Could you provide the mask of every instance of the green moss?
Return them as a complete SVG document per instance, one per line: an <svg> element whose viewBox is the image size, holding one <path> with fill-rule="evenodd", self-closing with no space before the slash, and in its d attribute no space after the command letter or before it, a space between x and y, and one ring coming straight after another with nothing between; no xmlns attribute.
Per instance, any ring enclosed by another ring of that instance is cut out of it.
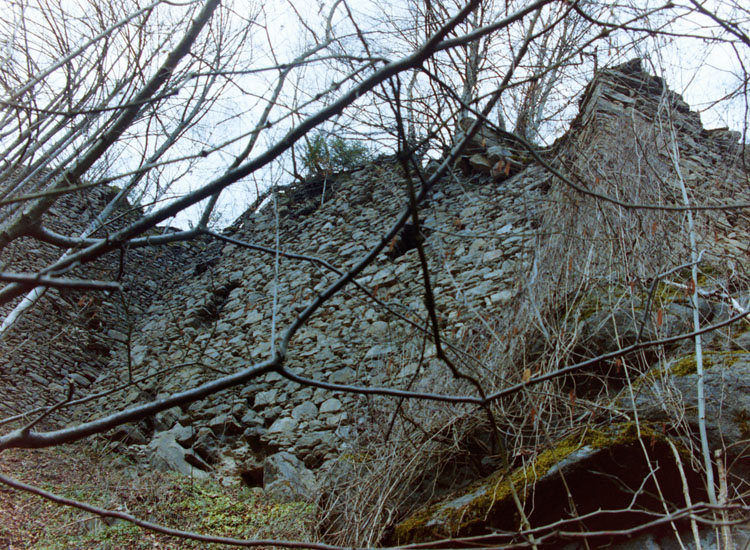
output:
<svg viewBox="0 0 750 550"><path fill-rule="evenodd" d="M654 296L655 302L664 304L676 302L685 302L689 301L689 297L686 293L686 289L674 286L660 281L657 286ZM720 271L712 265L706 264L702 264L698 272L697 283L698 288L709 286L711 285L711 281L720 275ZM672 280L676 281L679 284L688 285L692 279L692 268L686 268L679 271Z"/></svg>
<svg viewBox="0 0 750 550"><path fill-rule="evenodd" d="M261 491L246 489L239 496L229 494L221 487L213 483L197 483L193 482L187 489L185 498L175 506L175 511L193 517L199 517L198 531L225 536L250 536L263 529L273 525L281 526L290 531L302 530L306 521L309 521L314 511L314 505L302 502L280 503L264 502Z"/></svg>
<svg viewBox="0 0 750 550"><path fill-rule="evenodd" d="M422 540L428 540L434 538L439 538L440 534L438 525L431 529L429 523L430 519L436 514L441 507L441 504L436 504L420 510L398 524L395 528L395 537L399 544L407 544L413 541Z"/></svg>
<svg viewBox="0 0 750 550"><path fill-rule="evenodd" d="M239 538L287 538L292 539L313 538L316 508L313 504L301 502L278 503L269 500L260 489L227 489L210 480L197 481L183 476L166 475L162 483L161 494L154 494L147 509L139 509L140 503L130 513L172 527L202 533ZM52 530L35 543L35 548L54 550L66 548L96 548L102 550L114 550L122 548L154 548L156 538L132 523L121 521L109 526L97 518L85 514L86 522L79 519L80 513L75 510L65 511L69 516L65 524L74 525L76 529ZM98 492L96 487L83 485L60 491L67 496L89 502L103 501L104 507L113 507L108 495ZM196 541L182 540L179 548L204 548L204 544Z"/></svg>
<svg viewBox="0 0 750 550"><path fill-rule="evenodd" d="M634 307L635 312L642 309L648 299L650 288L646 288L638 292L633 293L633 289L627 286L613 285L605 288L592 289L589 293L578 300L572 309L578 311L580 319L584 320L605 308L611 308L618 305L623 299L628 299L632 297L634 302L640 301L643 305ZM652 308L656 308L673 303L688 303L689 299L685 289L659 280L654 291ZM719 271L711 265L702 265L698 276L697 283L700 288L709 285L712 279L719 275ZM681 285L688 285L692 278L692 269L683 269L670 279Z"/></svg>
<svg viewBox="0 0 750 550"><path fill-rule="evenodd" d="M371 462L373 458L372 455L366 452L360 452L356 453L345 453L340 456L339 460L350 463L355 464L362 464L366 463Z"/></svg>
<svg viewBox="0 0 750 550"><path fill-rule="evenodd" d="M605 310L610 312L617 308L626 307L635 311L640 310L639 306L634 307L631 302L632 298L638 298L638 295L632 295L630 288L617 286L613 286L605 289L600 288L593 290L579 300L575 305L573 309L578 311L579 320L586 320L595 314ZM645 298L644 294L641 298Z"/></svg>
<svg viewBox="0 0 750 550"><path fill-rule="evenodd" d="M733 365L744 355L748 354L741 350L733 351L707 351L703 352L703 365L704 369L709 369L717 364L721 364L728 367ZM674 362L670 368L671 374L678 376L685 376L697 373L697 362L695 352L682 357Z"/></svg>
<svg viewBox="0 0 750 550"><path fill-rule="evenodd" d="M699 287L707 285L710 281L710 279L717 277L720 273L718 269L709 264L700 264L698 271L697 283ZM677 280L681 283L686 284L692 279L692 268L684 268L678 272Z"/></svg>
<svg viewBox="0 0 750 550"><path fill-rule="evenodd" d="M730 351L719 352L717 353L725 358L725 364L728 368L732 366L742 357L748 355L746 351L742 350L734 350Z"/></svg>
<svg viewBox="0 0 750 550"><path fill-rule="evenodd" d="M448 536L460 536L469 532L473 525L484 521L492 511L502 506L504 510L510 510L515 524L521 523L513 504L510 483L512 483L522 503L525 502L534 483L549 473L552 468L576 451L586 446L599 449L630 445L638 440L639 430L635 423L622 423L607 431L587 430L563 439L552 448L541 452L528 466L516 469L509 477L503 470L462 490L463 496L459 496L448 502L444 501L425 508L419 511L397 525L395 529L395 539L398 544L406 544ZM662 435L643 422L640 426L640 437L650 439L664 439Z"/></svg>
<svg viewBox="0 0 750 550"><path fill-rule="evenodd" d="M670 369L671 373L677 376L685 376L697 373L697 365L696 354L692 353L682 357L673 363ZM706 366L705 357L704 355L704 367Z"/></svg>
<svg viewBox="0 0 750 550"><path fill-rule="evenodd" d="M653 301L656 304L668 304L681 301L685 298L684 290L681 289L672 285L667 284L660 280L654 292ZM644 297L645 298L649 297L648 296L647 292Z"/></svg>
<svg viewBox="0 0 750 550"><path fill-rule="evenodd" d="M664 435L659 431L655 430L650 424L646 423L626 422L618 425L616 435L600 437L590 444L596 448L609 448L613 447L631 445L637 442L639 438L651 441L655 440L664 439Z"/></svg>
<svg viewBox="0 0 750 550"><path fill-rule="evenodd" d="M113 525L94 532L92 534L82 537L83 540L78 542L84 545L95 544L98 550L115 550L123 547L145 549L153 547L153 541L148 540L144 540L136 546L132 546L132 540L143 539L143 530L139 527L129 522L119 521ZM72 547L77 546L75 537L71 537L66 543L72 543Z"/></svg>

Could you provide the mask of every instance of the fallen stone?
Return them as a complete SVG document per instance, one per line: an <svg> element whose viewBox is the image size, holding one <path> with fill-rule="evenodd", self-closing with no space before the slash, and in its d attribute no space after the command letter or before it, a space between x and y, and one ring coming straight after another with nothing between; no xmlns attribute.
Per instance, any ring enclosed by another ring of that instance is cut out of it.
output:
<svg viewBox="0 0 750 550"><path fill-rule="evenodd" d="M149 457L149 461L152 467L162 471L175 471L185 475L203 479L209 476L206 470L210 470L210 466L206 463L198 456L190 450L183 447L177 442L174 433L168 432L161 432L156 434L148 446Z"/></svg>
<svg viewBox="0 0 750 550"><path fill-rule="evenodd" d="M468 160L469 164L473 170L482 173L489 174L492 170L492 163L488 159L483 156L478 154L473 154Z"/></svg>
<svg viewBox="0 0 750 550"><path fill-rule="evenodd" d="M240 435L244 429L241 423L237 421L235 417L230 414L222 414L209 420L208 425L211 430L218 436L227 435Z"/></svg>
<svg viewBox="0 0 750 550"><path fill-rule="evenodd" d="M267 433L267 429L262 426L250 426L243 432L242 437L248 444L252 449L257 450L261 449L263 437Z"/></svg>
<svg viewBox="0 0 750 550"><path fill-rule="evenodd" d="M334 414L327 418L326 421L327 425L331 427L337 427L348 419L348 413L344 412Z"/></svg>
<svg viewBox="0 0 750 550"><path fill-rule="evenodd" d="M355 380L356 376L356 371L349 367L344 367L333 372L329 377L329 382L336 384L349 384Z"/></svg>
<svg viewBox="0 0 750 550"><path fill-rule="evenodd" d="M365 359L373 359L386 356L397 351L397 347L390 345L375 345L370 348L365 355Z"/></svg>
<svg viewBox="0 0 750 550"><path fill-rule="evenodd" d="M513 298L514 294L511 290L505 290L492 294L489 298L493 305L504 305L508 303Z"/></svg>
<svg viewBox="0 0 750 550"><path fill-rule="evenodd" d="M291 417L281 417L276 420L268 429L268 433L273 434L282 434L286 433L287 434L292 432L296 429L298 425L298 421Z"/></svg>
<svg viewBox="0 0 750 550"><path fill-rule="evenodd" d="M298 420L316 418L318 414L318 409L313 403L309 401L305 401L293 409L291 414L293 419Z"/></svg>
<svg viewBox="0 0 750 550"><path fill-rule="evenodd" d="M319 486L313 473L295 456L287 452L280 452L266 458L263 467L263 478L264 488L273 498L284 502L299 501L315 502L319 496Z"/></svg>
<svg viewBox="0 0 750 550"><path fill-rule="evenodd" d="M260 425L264 424L264 419L253 410L249 408L242 417L240 421L244 426L253 425Z"/></svg>
<svg viewBox="0 0 750 550"><path fill-rule="evenodd" d="M283 411L281 407L277 405L277 406L267 408L262 411L261 415L266 422L267 423L272 423L272 421L279 417Z"/></svg>
<svg viewBox="0 0 750 550"><path fill-rule="evenodd" d="M272 390L258 392L255 396L255 407L263 407L276 404L276 395L280 390L274 389Z"/></svg>
<svg viewBox="0 0 750 550"><path fill-rule="evenodd" d="M195 439L195 435L194 430L192 426L184 426L178 422L169 431L174 434L176 440L183 446L188 447L192 445Z"/></svg>
<svg viewBox="0 0 750 550"><path fill-rule="evenodd" d="M166 431L173 427L178 421L180 417L180 409L176 407L159 413L154 416L154 427L156 431Z"/></svg>
<svg viewBox="0 0 750 550"><path fill-rule="evenodd" d="M370 325L366 331L366 334L371 337L379 339L383 339L387 337L389 325L384 321L375 321Z"/></svg>
<svg viewBox="0 0 750 550"><path fill-rule="evenodd" d="M342 404L340 400L336 398L329 398L321 404L320 409L320 413L322 414L339 412L342 408Z"/></svg>
<svg viewBox="0 0 750 550"><path fill-rule="evenodd" d="M204 426L198 429L195 441L192 448L197 453L207 462L211 463L215 462L218 458L219 453L217 447L217 441L214 432L209 428Z"/></svg>

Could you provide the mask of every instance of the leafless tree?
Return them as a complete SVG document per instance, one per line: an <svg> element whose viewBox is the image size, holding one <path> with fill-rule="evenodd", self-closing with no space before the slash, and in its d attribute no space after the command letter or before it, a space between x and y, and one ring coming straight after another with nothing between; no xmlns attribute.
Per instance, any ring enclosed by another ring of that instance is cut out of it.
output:
<svg viewBox="0 0 750 550"><path fill-rule="evenodd" d="M440 439L477 421L491 426L491 445L509 469L526 448L559 436L568 411L558 381L593 365L618 364L675 341L693 338L700 357L701 335L746 318L748 305L738 304L725 320L706 328L698 318L698 267L703 259L695 242L695 232L724 223L712 213L730 212L737 227L746 227L748 203L705 198L680 175L680 143L671 125L669 96L656 116L666 129L656 137L636 120L628 130L621 160L584 149L577 164L544 152L533 143L551 142L571 120L585 83L599 70L667 43L687 49L696 41L726 48L743 71L750 51L747 10L739 3L670 2L660 6L636 1L617 6L595 1L494 2L482 0L393 4L375 17L345 0L336 0L314 12L289 2L285 22L300 41L290 46L269 6L208 0L131 5L91 0L77 4L61 0L18 0L0 14L0 159L0 237L3 320L0 338L11 339L21 318L33 311L49 288L127 294L121 273L98 279L85 269L95 260L137 249L153 255L173 243L227 242L263 252L273 264L282 256L316 265L336 276L286 327L273 324L269 357L182 391L121 408L111 399L103 416L64 427L43 428L55 411L96 398L69 393L58 403L41 405L2 422L23 422L0 436L0 449L50 447L81 440L233 388L272 372L302 385L386 398L399 404L384 440L390 437L398 415L400 435L420 432L424 438L413 447L434 457L447 452ZM416 321L396 308L386 311L420 333L461 389L455 393L317 381L288 369L293 338L318 310L345 288L356 288L382 307L388 306L357 279L407 226L422 227L424 198L450 172L474 137L488 131L509 143L552 182L552 206L538 232L533 268L524 278L521 328L505 342L498 329L507 318L479 319L475 333L448 339L437 310L423 242L416 238L425 316ZM277 189L257 182L294 175L307 136L317 129L379 143L404 171L403 208L373 245L347 270L319 258L241 241L215 231L210 221L233 201L258 209ZM696 314L692 330L663 338L636 338L592 358L566 322L590 290L608 278L658 282L685 265L693 270L689 285ZM130 521L145 528L195 540L249 546L339 548L324 544L276 541L244 541L183 532L60 497L0 475L1 482L64 504ZM371 525L360 535L337 539L351 545L377 544L392 518L370 487L352 499ZM703 457L710 501L665 512L653 525L701 515L717 506L710 453L703 436ZM57 209L73 196L99 204L95 219L56 229ZM513 499L521 518L518 544L534 547L545 542L558 527L532 527L512 483ZM380 498L403 499L422 468L416 458L392 476ZM679 196L660 192L663 174L654 168L658 144L665 148L681 188ZM683 235L653 267L643 256L660 249L658 234L634 230L663 223L670 235ZM421 402L444 413L440 427L414 428L408 407ZM747 72L741 72L726 100L747 124ZM653 192L624 189L621 179L632 163L654 182ZM708 250L713 261L734 261L733 280L749 281L746 263ZM39 245L56 252L30 264L24 253ZM441 404L459 405L475 413L456 420ZM426 151L438 164L426 173L419 154ZM747 512L746 502L733 501L722 506ZM138 382L129 367L122 388ZM455 127L461 119L472 119L459 135ZM524 368L512 374L509 364L523 360ZM664 58L654 54L647 59L656 67ZM521 414L534 402L532 420ZM587 203L589 218L576 213ZM190 227L168 231L166 223ZM23 337L6 353L17 353ZM513 119L512 133L501 122ZM733 287L723 297L731 304Z"/></svg>

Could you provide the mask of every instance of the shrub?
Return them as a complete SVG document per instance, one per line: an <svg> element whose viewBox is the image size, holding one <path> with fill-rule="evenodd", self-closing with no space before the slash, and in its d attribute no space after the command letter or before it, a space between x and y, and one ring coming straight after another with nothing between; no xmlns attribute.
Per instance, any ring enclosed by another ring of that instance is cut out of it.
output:
<svg viewBox="0 0 750 550"><path fill-rule="evenodd" d="M302 156L302 162L308 176L326 175L340 171L352 169L368 161L372 157L369 149L361 143L345 140L340 137L327 137L321 133L316 133L307 143Z"/></svg>

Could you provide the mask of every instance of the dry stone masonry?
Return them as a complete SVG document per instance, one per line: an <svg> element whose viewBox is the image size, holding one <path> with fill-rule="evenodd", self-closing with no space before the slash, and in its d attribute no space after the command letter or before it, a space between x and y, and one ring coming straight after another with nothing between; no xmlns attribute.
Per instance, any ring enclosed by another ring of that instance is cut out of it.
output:
<svg viewBox="0 0 750 550"><path fill-rule="evenodd" d="M143 249L115 251L90 264L76 268L65 276L119 281L126 289L123 294L67 289L48 289L35 307L22 316L15 327L4 336L0 350L0 387L8 389L0 403L0 415L11 416L58 402L65 397L69 382L75 386L74 396L79 396L94 388L91 384L106 372L111 355L126 348L136 318L143 314L151 302L158 300L163 290L168 287L172 276L178 274L192 262L193 252L184 245L172 245L157 250ZM117 189L103 186L62 196L44 218L44 226L62 235L79 235L117 194ZM3 270L20 273L33 273L58 259L66 250L22 236L0 252L0 262ZM101 237L122 227L140 216L140 209L124 204L115 210L109 221L91 237ZM20 298L0 308L3 319L21 302Z"/></svg>
<svg viewBox="0 0 750 550"><path fill-rule="evenodd" d="M174 392L269 357L275 300L277 332L289 325L308 302L335 280L336 275L313 263L281 258L277 277L272 256L232 244L223 245L215 266L189 279L148 310L137 330L131 353L133 367L146 376L177 364L190 364L154 380L153 391ZM531 206L544 191L544 173L537 167L507 187L481 180L447 179L431 197L424 222L435 294L442 319L451 326L451 337L458 341L475 328L477 317L509 305L518 291L518 274L530 267L529 239L535 222ZM407 320L425 325L426 310L422 299L420 269L416 249L391 260L385 252L357 278L361 287L333 297L291 342L288 366L293 372L328 383L405 387L416 372L425 371L424 390L430 387L430 378L449 375L436 359L434 347L427 350L420 365L420 334ZM174 414L181 427L191 429L204 445L205 460L216 459L207 448L229 449L231 440L260 456L279 449L294 453L309 466L316 466L345 450L367 418L361 397L298 385L273 373L229 396L223 394ZM310 199L319 205L311 216L298 217L296 211L305 207L284 194L278 197L279 243L284 252L317 257L341 269L349 269L364 252L376 244L403 204L405 189L397 166L370 166L333 183L328 195ZM244 218L232 238L272 248L277 214L271 205L258 214ZM142 397L135 390L125 400L135 402ZM375 305L365 291L383 302Z"/></svg>
<svg viewBox="0 0 750 550"><path fill-rule="evenodd" d="M572 361L613 351L636 342L692 330L692 312L679 280L652 286L655 275L669 265L667 252L690 257L682 239L670 240L684 225L684 212L631 214L628 204L655 200L681 204L680 176L703 205L750 201L744 149L736 132L706 129L683 100L634 61L599 74L584 93L578 116L567 134L536 157L492 128L482 127L451 170L437 182L420 208L420 227L407 226L351 284L324 303L290 341L285 367L295 374L327 385L381 387L459 394L475 392L467 381L454 378L426 333L429 322L417 241L423 246L445 347L461 348L462 367L491 391L536 375L552 341L577 335L567 352ZM8 415L57 400L67 375L94 391L113 387L132 377L143 380L117 394L117 409L153 400L237 371L268 358L297 316L340 276L360 261L381 239L407 204L406 178L396 159L383 157L369 165L319 181L279 189L259 211L248 211L218 238L203 243L195 260L182 246L166 247L161 253L122 251L125 259L143 264L129 283L130 301L124 307L111 297L49 292L43 307L3 344L2 385L18 388L1 410ZM248 384L107 434L118 448L161 469L266 487L283 499L317 499L332 463L355 453L372 423L387 422L395 403L340 390L299 384L272 372ZM658 395L688 393L694 384L690 369L675 369L690 347L677 343L631 360L641 368L635 394L622 396L623 376L615 364L595 365L596 386L571 377L562 400L574 404L578 390L595 412L577 416L594 427L597 414L610 426L581 434L566 412L550 441L506 430L521 442L510 479L539 481L535 517L552 523L568 505L558 477L561 470L583 487L598 483L593 471L622 475L618 461L627 459L639 473L640 444L632 423L634 410L666 431L648 431L654 449L668 457L670 437L678 438L668 409L658 406ZM461 470L469 483L456 493L444 493L396 526L391 543L403 543L450 536L475 535L519 527L508 497L493 490L509 473L499 469L486 478ZM723 210L698 217L698 244L724 284L705 289L701 304L702 323L720 322L748 304L748 217L745 210ZM750 342L742 324L705 339L715 365L708 383L714 414L721 411L722 372L730 374L732 391L743 392ZM710 429L713 442L750 435L745 397ZM592 252L602 216L623 207L611 228L621 237L607 245L633 251L614 262ZM111 280L120 260L114 255L88 273ZM111 398L75 414L96 418L114 410ZM537 289L547 281L565 307L552 308ZM587 192L616 196L625 206L596 201L572 189L572 184ZM607 507L606 495L587 494L581 511ZM22 270L30 270L48 256L27 250ZM29 347L25 339L33 330L44 330L44 341ZM505 371L474 357L506 357ZM22 249L5 250L1 261L14 265ZM659 315L640 327L647 305ZM458 124L457 139L474 123L465 118ZM544 163L560 168L569 181L560 181ZM482 468L498 469L498 462L482 456ZM691 400L684 421L694 428ZM667 116L675 134L662 130ZM747 461L738 449L732 457Z"/></svg>

